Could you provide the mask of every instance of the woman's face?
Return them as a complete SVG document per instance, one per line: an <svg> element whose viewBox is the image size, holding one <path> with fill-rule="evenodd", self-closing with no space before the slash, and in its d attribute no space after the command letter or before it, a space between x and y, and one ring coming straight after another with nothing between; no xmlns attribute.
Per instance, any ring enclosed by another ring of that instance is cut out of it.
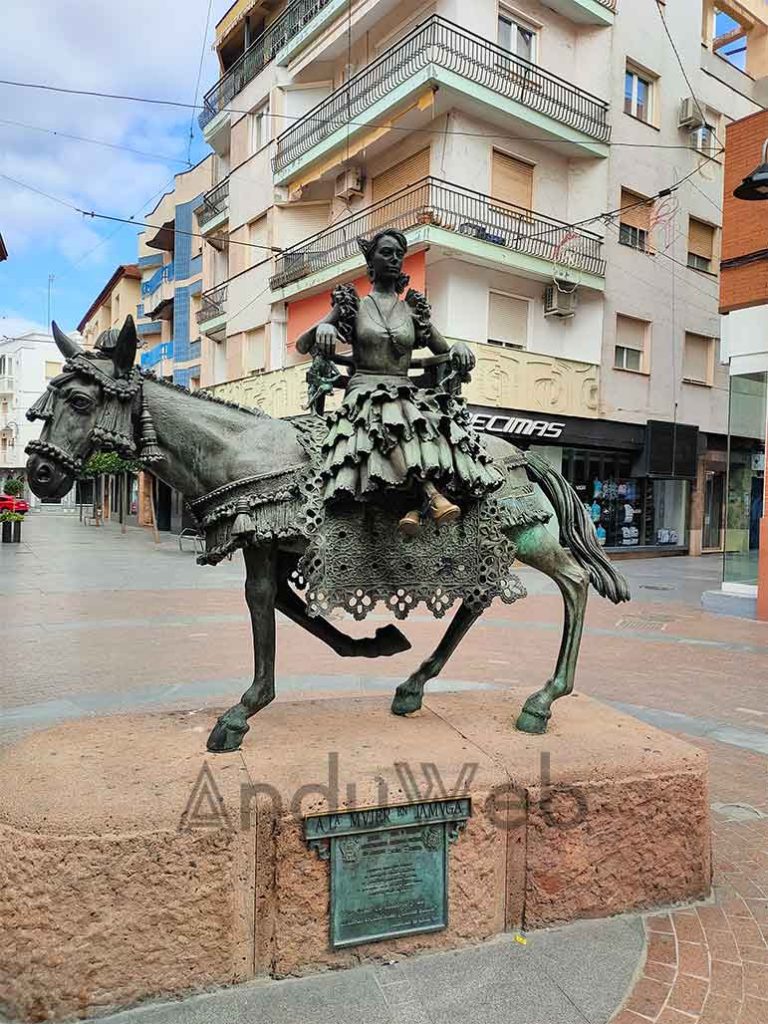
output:
<svg viewBox="0 0 768 1024"><path fill-rule="evenodd" d="M394 281L400 276L405 256L405 250L394 236L385 235L379 240L371 257L372 276L375 281Z"/></svg>

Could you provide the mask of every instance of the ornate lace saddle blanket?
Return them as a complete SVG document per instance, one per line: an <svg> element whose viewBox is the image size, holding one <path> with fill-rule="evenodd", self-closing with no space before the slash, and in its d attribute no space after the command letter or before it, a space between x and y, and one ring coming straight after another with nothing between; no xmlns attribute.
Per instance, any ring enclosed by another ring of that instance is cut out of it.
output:
<svg viewBox="0 0 768 1024"><path fill-rule="evenodd" d="M497 597L509 604L525 596L525 588L512 570L516 549L507 529L547 522L550 517L525 475L525 454L510 446L509 455L495 461L505 474L505 483L491 497L464 503L462 519L455 525L441 530L430 520L415 538L405 537L398 528L399 519L413 502L406 495L390 494L381 502L323 504L317 473L321 464L320 448L326 429L324 419L305 415L291 420L310 459L306 466L278 474L236 481L193 502L189 507L205 535L206 553L197 560L203 564L216 564L237 548L270 541L306 539L307 546L291 581L304 592L310 614L320 616L339 608L361 621L381 602L400 620L422 602L439 619L460 599L473 610L482 611Z"/></svg>

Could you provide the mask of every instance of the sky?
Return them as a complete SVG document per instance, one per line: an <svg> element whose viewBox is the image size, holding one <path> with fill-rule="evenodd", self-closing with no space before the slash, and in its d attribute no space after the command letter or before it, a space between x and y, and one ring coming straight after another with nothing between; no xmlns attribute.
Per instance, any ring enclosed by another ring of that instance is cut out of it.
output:
<svg viewBox="0 0 768 1024"><path fill-rule="evenodd" d="M173 175L187 168L190 122L194 121L190 159L193 165L208 153L192 110L49 92L0 85L0 229L10 257L0 264L0 336L43 329L47 316L49 275L53 275L50 315L67 330L75 327L118 264L135 262L137 228L88 218L2 177L6 176L86 210L122 217L142 219L172 185ZM209 0L128 0L121 4L106 4L99 0L69 0L62 4L46 0L3 0L3 31L0 35L0 79L193 103L203 47L205 51L197 103L218 78L217 61L212 48L215 23L230 6L232 0L211 0L210 22L205 32ZM142 155L33 130L20 123L142 151Z"/></svg>

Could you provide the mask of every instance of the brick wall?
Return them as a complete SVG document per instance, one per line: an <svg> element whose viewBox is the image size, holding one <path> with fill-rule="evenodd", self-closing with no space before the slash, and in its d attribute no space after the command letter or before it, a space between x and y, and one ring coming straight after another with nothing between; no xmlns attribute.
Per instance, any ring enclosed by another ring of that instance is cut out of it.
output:
<svg viewBox="0 0 768 1024"><path fill-rule="evenodd" d="M724 194L722 256L724 261L768 250L768 201L748 202L734 198L733 191L760 163L763 143L768 137L768 110L755 114L727 126L724 177ZM734 268L723 268L721 276L720 304L722 313L768 302L768 257L751 264Z"/></svg>

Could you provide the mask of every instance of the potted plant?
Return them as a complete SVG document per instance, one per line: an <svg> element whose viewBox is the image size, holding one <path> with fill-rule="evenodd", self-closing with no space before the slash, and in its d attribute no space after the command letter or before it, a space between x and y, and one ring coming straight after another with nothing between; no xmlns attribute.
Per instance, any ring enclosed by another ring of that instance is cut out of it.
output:
<svg viewBox="0 0 768 1024"><path fill-rule="evenodd" d="M24 481L18 478L8 478L4 486L5 493L10 496L20 498L24 492Z"/></svg>
<svg viewBox="0 0 768 1024"><path fill-rule="evenodd" d="M21 539L21 524L24 518L22 513L7 511L0 512L0 524L2 524L2 543L19 543Z"/></svg>

